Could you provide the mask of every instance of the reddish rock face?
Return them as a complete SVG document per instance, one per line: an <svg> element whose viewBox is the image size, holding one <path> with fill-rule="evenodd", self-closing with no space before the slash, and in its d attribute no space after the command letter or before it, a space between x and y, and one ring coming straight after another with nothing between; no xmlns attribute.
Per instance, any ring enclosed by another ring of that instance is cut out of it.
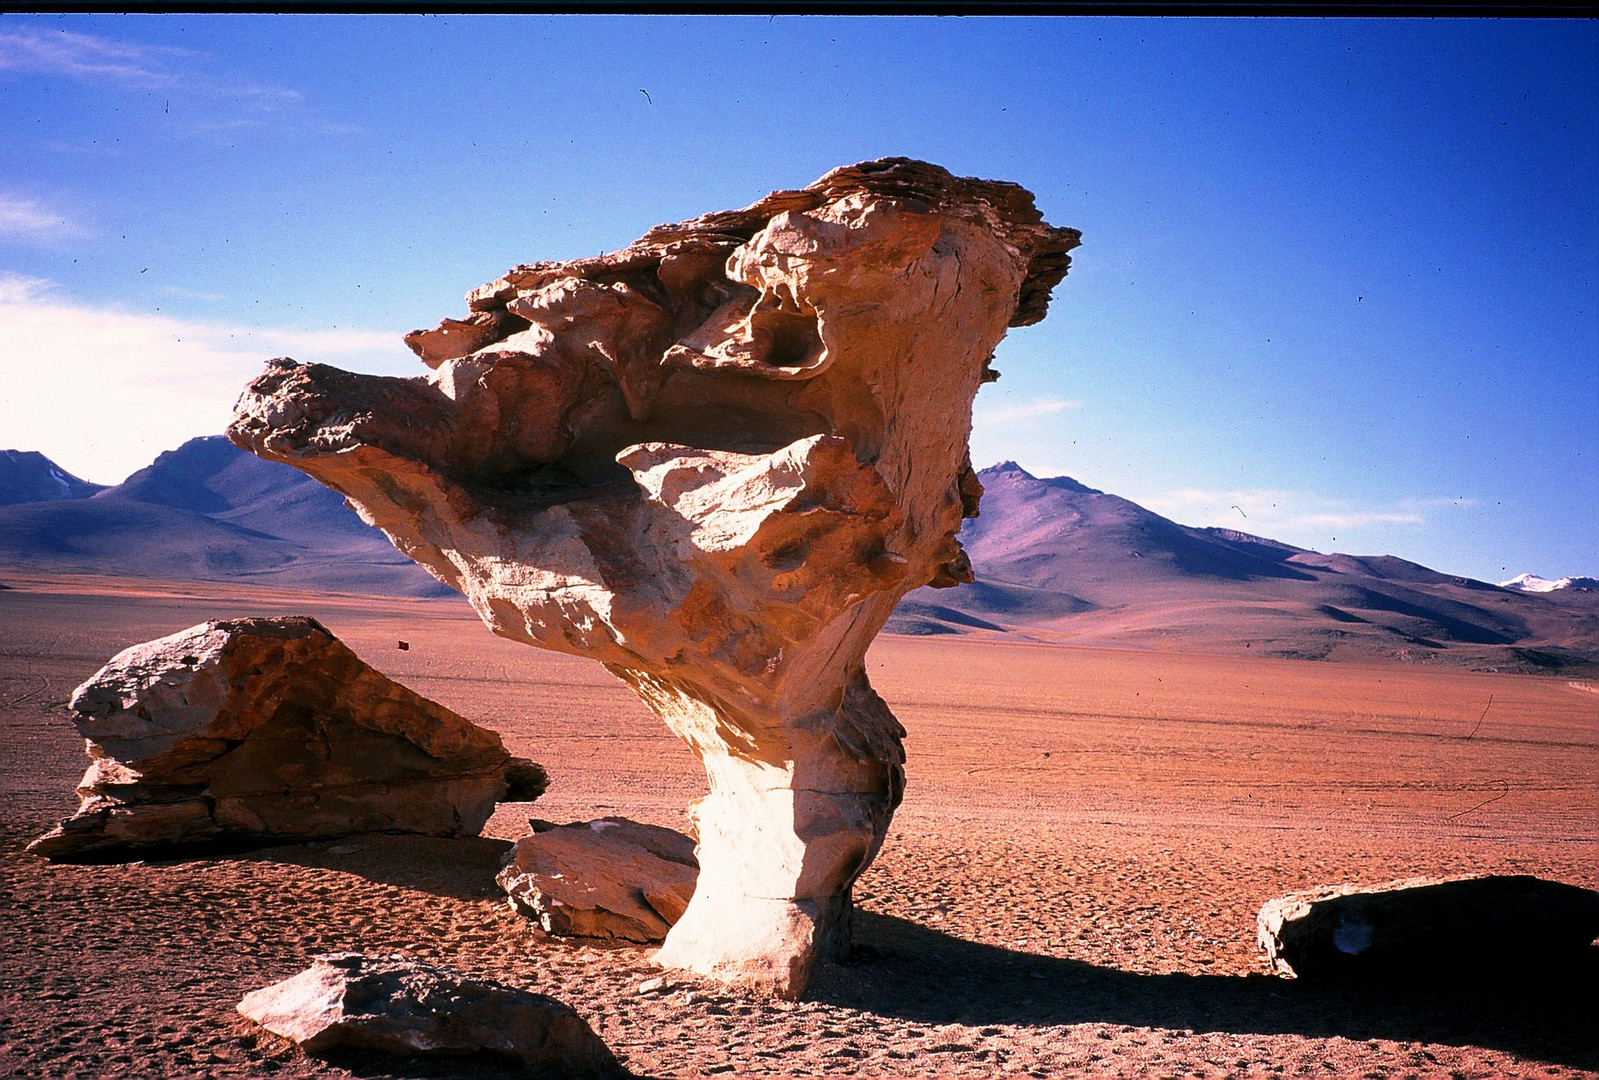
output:
<svg viewBox="0 0 1599 1080"><path fill-rule="evenodd" d="M513 909L535 920L548 934L648 943L662 942L670 927L681 918L693 894L698 871L692 838L669 829L638 823L625 818L611 817L563 825L535 822L535 832L519 841L507 855L496 881L507 891Z"/></svg>
<svg viewBox="0 0 1599 1080"><path fill-rule="evenodd" d="M543 767L509 755L498 735L403 687L373 669L312 618L216 620L123 651L73 693L74 724L87 740L91 764L78 790L83 800L76 815L30 846L30 851L56 859L111 859L149 848L305 840L381 831L447 836L477 834L501 799L535 800L545 787Z"/></svg>
<svg viewBox="0 0 1599 1080"><path fill-rule="evenodd" d="M374 378L278 359L244 392L228 435L242 447L302 469L344 494L407 554L467 596L495 633L596 659L634 689L703 759L711 791L698 805L700 883L657 960L794 997L803 990L816 955L846 952L850 885L874 857L904 786L902 729L865 678L864 652L902 595L915 586L971 580L955 531L981 495L966 456L973 400L1005 328L1039 321L1079 234L1043 224L1028 192L1012 184L958 178L927 163L890 159L835 170L804 190L775 193L748 208L655 228L627 249L591 260L525 265L468 295L469 315L406 338L433 373L413 379Z"/></svg>

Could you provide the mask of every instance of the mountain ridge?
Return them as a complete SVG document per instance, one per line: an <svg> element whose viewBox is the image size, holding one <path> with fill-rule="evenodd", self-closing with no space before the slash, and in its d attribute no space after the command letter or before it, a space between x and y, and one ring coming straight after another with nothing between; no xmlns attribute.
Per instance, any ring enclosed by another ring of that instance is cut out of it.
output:
<svg viewBox="0 0 1599 1080"><path fill-rule="evenodd" d="M105 486L83 480L67 471L40 452L6 449L0 451L0 506L26 502L68 500L90 497Z"/></svg>
<svg viewBox="0 0 1599 1080"><path fill-rule="evenodd" d="M73 496L0 505L0 563L56 571L207 581L249 580L269 585L398 596L456 596L400 553L379 532L362 522L337 493L286 466L264 461L233 446L221 435L188 440L113 487L94 486Z"/></svg>
<svg viewBox="0 0 1599 1080"><path fill-rule="evenodd" d="M884 629L901 634L977 634L1025 641L1335 660L1395 660L1525 672L1599 670L1599 591L1575 587L1529 591L1453 576L1395 556L1324 554L1231 528L1182 526L1133 502L1065 477L1037 478L1012 461L979 472L985 491L978 517L966 521L960 535L977 572L977 582L950 589L919 588L906 596ZM0 506L0 566L182 580L259 582L265 585L405 596L456 596L400 554L379 531L363 523L338 494L285 465L265 462L214 435L188 441L112 487L86 484L35 452L0 453L0 492L42 492L44 497Z"/></svg>
<svg viewBox="0 0 1599 1080"><path fill-rule="evenodd" d="M903 634L996 632L1034 641L1342 660L1398 660L1511 671L1592 670L1599 662L1599 602L1587 603L1577 593L1566 603L1444 573L1398 557L1325 554L1232 529L1184 527L1132 502L1064 477L1039 479L1011 461L978 472L985 490L978 517L967 521L960 535L978 575L977 585L912 591L886 627Z"/></svg>

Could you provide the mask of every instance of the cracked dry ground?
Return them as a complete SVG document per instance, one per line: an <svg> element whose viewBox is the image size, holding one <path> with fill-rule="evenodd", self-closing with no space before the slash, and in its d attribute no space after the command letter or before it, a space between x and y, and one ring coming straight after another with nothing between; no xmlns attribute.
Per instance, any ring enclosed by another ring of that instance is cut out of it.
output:
<svg viewBox="0 0 1599 1080"><path fill-rule="evenodd" d="M636 988L653 975L646 949L598 949L544 939L507 908L492 881L500 856L531 815L568 821L615 813L678 828L703 779L690 755L597 666L493 639L461 605L8 576L0 604L0 1075L172 1077L501 1076L492 1064L309 1058L233 1013L242 994L301 970L316 951L402 951L567 1000L639 1075L1531 1077L1599 1076L1599 947L1565 970L1508 983L1488 977L1340 991L1267 976L1253 942L1253 914L1266 898L1321 883L1484 871L1532 873L1594 887L1599 869L1599 698L1583 682L1441 671L1045 647L972 639L882 639L870 654L870 675L909 729L910 788L883 853L857 889L859 963L824 970L805 1002L778 1003L677 976L649 995ZM20 849L71 809L83 752L62 707L71 689L120 648L217 616L312 613L384 672L503 734L510 749L548 765L553 787L537 805L502 806L480 840L385 837L281 847L226 857L53 867Z"/></svg>

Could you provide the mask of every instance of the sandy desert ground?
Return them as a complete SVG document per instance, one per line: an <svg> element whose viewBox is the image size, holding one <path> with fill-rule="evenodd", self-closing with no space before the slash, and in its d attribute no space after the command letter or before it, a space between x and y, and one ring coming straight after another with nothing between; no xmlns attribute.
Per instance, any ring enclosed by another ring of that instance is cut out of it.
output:
<svg viewBox="0 0 1599 1080"><path fill-rule="evenodd" d="M247 592L225 586L145 585L0 573L0 837L0 1075L172 1077L500 1076L490 1064L311 1059L235 1015L242 994L303 969L312 953L337 950L402 951L558 997L575 1006L638 1075L1532 1077L1599 1076L1599 946L1564 968L1511 978L1486 972L1389 985L1320 987L1267 975L1254 943L1254 914L1265 899L1315 884L1482 871L1533 873L1591 887L1599 883L1599 695L1584 681L1421 669L1008 644L994 640L882 638L869 656L871 677L909 729L910 788L884 851L857 888L859 962L823 970L805 1002L766 1001L684 977L649 995L636 989L655 972L644 949L602 949L543 939L498 896L492 874L528 816L573 821L614 813L678 828L703 779L690 755L598 666L494 639L459 603ZM213 617L312 613L383 672L502 733L511 749L547 765L553 787L538 804L502 806L479 840L378 837L273 848L239 855L102 866L51 866L21 849L71 810L85 759L62 706L73 687L121 648Z"/></svg>

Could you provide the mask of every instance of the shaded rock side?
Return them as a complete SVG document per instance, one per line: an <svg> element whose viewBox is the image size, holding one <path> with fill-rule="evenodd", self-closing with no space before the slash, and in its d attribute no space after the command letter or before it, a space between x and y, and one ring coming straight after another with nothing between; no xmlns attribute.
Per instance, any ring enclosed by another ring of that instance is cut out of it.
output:
<svg viewBox="0 0 1599 1080"><path fill-rule="evenodd" d="M76 690L70 702L75 727L85 736L91 763L78 789L83 802L75 815L29 847L48 858L104 858L153 847L305 840L381 831L453 836L477 834L500 800L535 800L547 782L541 766L509 755L499 737L376 672L313 618L291 617L213 621L124 650Z"/></svg>
<svg viewBox="0 0 1599 1080"><path fill-rule="evenodd" d="M687 913L673 926L657 961L793 997L803 990L816 957L847 954L851 885L876 855L904 786L902 728L866 678L865 650L908 589L972 579L955 534L982 494L966 453L973 401L1006 328L1039 322L1079 235L1044 223L1028 192L1013 184L956 177L936 166L894 157L835 170L803 190L775 192L749 207L655 228L626 249L592 259L523 265L468 295L468 315L406 338L432 373L411 379L369 377L280 358L244 391L227 434L242 447L301 469L342 493L407 554L464 595L496 634L599 661L634 690L703 760L711 791L697 806L700 878Z"/></svg>
<svg viewBox="0 0 1599 1080"><path fill-rule="evenodd" d="M693 895L699 870L692 838L669 829L638 823L625 818L609 817L588 822L563 825L535 824L536 831L513 845L496 880L509 896L512 908L536 921L549 934L658 944L683 914Z"/></svg>
<svg viewBox="0 0 1599 1080"><path fill-rule="evenodd" d="M236 1007L241 1014L315 1055L338 1049L379 1051L404 1056L491 1056L553 1077L608 1077L628 1075L605 1045L576 1011L555 999L491 982L470 979L446 968L401 956L370 956L352 952L316 956L311 968L281 982L246 995Z"/></svg>
<svg viewBox="0 0 1599 1080"><path fill-rule="evenodd" d="M1590 945L1599 934L1599 891L1525 875L1488 875L1449 879L1414 878L1370 886L1340 885L1287 895L1264 904L1257 919L1258 940L1273 968L1281 973L1315 977L1501 963L1531 966L1552 962Z"/></svg>

